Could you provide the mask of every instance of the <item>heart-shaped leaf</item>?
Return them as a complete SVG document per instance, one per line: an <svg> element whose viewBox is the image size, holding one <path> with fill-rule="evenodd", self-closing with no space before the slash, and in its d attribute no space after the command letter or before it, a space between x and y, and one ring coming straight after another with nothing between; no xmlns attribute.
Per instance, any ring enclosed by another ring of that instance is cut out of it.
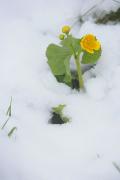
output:
<svg viewBox="0 0 120 180"><path fill-rule="evenodd" d="M95 64L98 60L101 55L101 49L97 51L96 51L92 54L89 53L85 51L83 53L82 59L81 63L84 64Z"/></svg>
<svg viewBox="0 0 120 180"><path fill-rule="evenodd" d="M64 79L63 80L66 84L70 85L71 81L72 77L71 79L70 64L70 59L72 55L72 54L69 48L65 47L61 47L54 44L52 44L48 46L46 53L46 55L48 59L48 63L51 69L53 74L58 77L63 77L64 74L64 78L63 78L60 80Z"/></svg>

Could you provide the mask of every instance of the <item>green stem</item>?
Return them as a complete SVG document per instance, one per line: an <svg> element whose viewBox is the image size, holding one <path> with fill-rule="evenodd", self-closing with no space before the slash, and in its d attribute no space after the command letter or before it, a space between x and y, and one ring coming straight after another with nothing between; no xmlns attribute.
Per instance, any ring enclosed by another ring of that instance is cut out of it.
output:
<svg viewBox="0 0 120 180"><path fill-rule="evenodd" d="M84 83L82 75L81 64L80 66L79 56L77 56L76 58L75 56L75 61L78 75L79 84L79 88L82 88L83 90L84 86Z"/></svg>

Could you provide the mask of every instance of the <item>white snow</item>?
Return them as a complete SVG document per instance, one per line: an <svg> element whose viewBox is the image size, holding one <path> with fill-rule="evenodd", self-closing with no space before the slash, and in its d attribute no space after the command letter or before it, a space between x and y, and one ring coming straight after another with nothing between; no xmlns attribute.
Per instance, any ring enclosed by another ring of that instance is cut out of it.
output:
<svg viewBox="0 0 120 180"><path fill-rule="evenodd" d="M12 116L4 130L0 132L0 180L92 180L120 180L120 174L113 165L113 161L120 165L120 146L119 142L120 130L120 52L120 25L96 25L88 20L79 30L78 24L76 31L73 30L74 34L79 37L87 33L94 33L101 42L103 51L100 60L94 68L84 74L86 92L79 92L72 90L67 86L56 81L51 72L46 62L45 50L49 43L57 43L61 26L66 23L73 25L76 16L85 9L88 9L98 1L92 1L88 0L84 1L76 0L57 1L53 0L26 0L16 1L0 0L0 118L0 126L7 120L5 114L9 103L11 95L13 99L12 106ZM64 125L49 125L48 121L50 117L50 111L53 106L57 106L59 104L67 104L64 113L71 118L71 122ZM14 125L17 129L12 136L9 140L7 134ZM113 5L113 1L109 1L105 5L106 9L110 9Z"/></svg>

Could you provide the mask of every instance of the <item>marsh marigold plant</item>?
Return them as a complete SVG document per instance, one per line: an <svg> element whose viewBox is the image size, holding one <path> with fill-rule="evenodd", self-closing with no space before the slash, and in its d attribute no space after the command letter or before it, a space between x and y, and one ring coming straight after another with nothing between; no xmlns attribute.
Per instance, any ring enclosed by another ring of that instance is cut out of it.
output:
<svg viewBox="0 0 120 180"><path fill-rule="evenodd" d="M70 86L71 87L73 87L73 81L76 77L76 79L79 83L79 89L82 88L84 88L84 83L83 79L82 74L81 64L95 64L98 60L101 55L101 46L100 42L96 37L95 35L91 34L87 34L82 37L78 38L73 37L71 33L70 35L71 27L69 26L63 26L61 31L63 32L59 35L60 43L60 45L52 44L49 45L46 51L46 55L48 59L48 63L53 74L59 82L62 82ZM72 56L74 57L76 68L76 73L73 73L70 67L70 61ZM74 75L77 73L77 76Z"/></svg>

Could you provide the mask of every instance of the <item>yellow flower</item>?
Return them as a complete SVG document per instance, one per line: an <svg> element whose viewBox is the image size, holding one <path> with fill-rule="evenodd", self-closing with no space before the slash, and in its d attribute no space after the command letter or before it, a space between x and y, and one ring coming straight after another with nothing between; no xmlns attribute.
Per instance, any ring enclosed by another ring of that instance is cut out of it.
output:
<svg viewBox="0 0 120 180"><path fill-rule="evenodd" d="M70 32L71 28L70 26L63 26L62 28L62 32L68 34Z"/></svg>
<svg viewBox="0 0 120 180"><path fill-rule="evenodd" d="M101 45L100 43L93 34L89 34L85 35L82 39L80 43L82 49L92 54L94 53L94 50L96 50L96 51L100 49Z"/></svg>

